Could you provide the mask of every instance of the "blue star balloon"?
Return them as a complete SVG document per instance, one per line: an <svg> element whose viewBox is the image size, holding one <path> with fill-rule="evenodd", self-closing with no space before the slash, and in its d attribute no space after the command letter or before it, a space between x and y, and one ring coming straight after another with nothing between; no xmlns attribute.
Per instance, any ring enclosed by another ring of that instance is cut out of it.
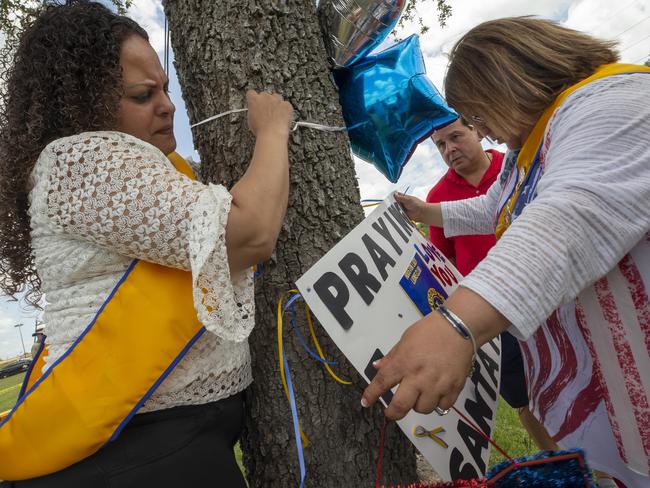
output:
<svg viewBox="0 0 650 488"><path fill-rule="evenodd" d="M458 116L444 101L439 93L427 77L418 37L414 35L376 55L367 56L352 65L335 70L334 74L353 153L362 159L372 163L393 183L398 180L404 166L419 143L436 130L456 120Z"/></svg>

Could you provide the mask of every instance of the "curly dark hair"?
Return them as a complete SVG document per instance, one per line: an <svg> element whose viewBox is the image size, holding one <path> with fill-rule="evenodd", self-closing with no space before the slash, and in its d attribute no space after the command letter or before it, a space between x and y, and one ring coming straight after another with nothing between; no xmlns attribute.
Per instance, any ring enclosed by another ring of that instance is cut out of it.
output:
<svg viewBox="0 0 650 488"><path fill-rule="evenodd" d="M41 297L40 280L35 266L31 243L28 209L29 178L39 154L53 140L86 131L107 130L115 127L118 105L123 93L120 63L120 51L123 41L135 34L148 40L147 32L131 19L115 14L99 3L81 0L68 0L64 3L48 2L31 17L18 37L12 60L5 56L6 67L0 85L5 82L0 97L0 288L6 294L16 299L16 293L26 291L26 302L37 307Z"/></svg>

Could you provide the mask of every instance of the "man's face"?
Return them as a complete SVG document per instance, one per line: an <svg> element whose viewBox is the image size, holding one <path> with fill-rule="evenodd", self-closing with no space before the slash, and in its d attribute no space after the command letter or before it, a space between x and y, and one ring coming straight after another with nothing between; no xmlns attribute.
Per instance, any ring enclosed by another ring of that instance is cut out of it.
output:
<svg viewBox="0 0 650 488"><path fill-rule="evenodd" d="M432 138L447 165L461 175L470 173L480 166L485 157L477 131L475 129L465 126L459 119L453 123L433 133Z"/></svg>

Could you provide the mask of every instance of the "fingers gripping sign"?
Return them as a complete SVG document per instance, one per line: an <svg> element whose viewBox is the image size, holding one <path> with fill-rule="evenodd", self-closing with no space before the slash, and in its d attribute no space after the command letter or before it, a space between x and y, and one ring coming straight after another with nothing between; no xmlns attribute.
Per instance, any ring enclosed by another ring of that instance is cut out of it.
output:
<svg viewBox="0 0 650 488"><path fill-rule="evenodd" d="M419 199L415 197L399 193L395 193L395 200L401 204L409 218L417 222L421 222L424 214L426 203Z"/></svg>
<svg viewBox="0 0 650 488"><path fill-rule="evenodd" d="M418 222L434 226L441 227L443 226L441 205L438 203L427 203L419 198L399 193L395 193L395 200L401 205L409 219Z"/></svg>
<svg viewBox="0 0 650 488"><path fill-rule="evenodd" d="M399 384L400 385L386 411L386 415L392 419L402 419L412 408L421 413L430 413L437 407L448 409L453 405L464 385L470 368L473 350L471 344L461 338L437 313L433 312L420 320L405 331L401 339L388 355L375 364L377 372L362 396L362 405L369 406L373 404L388 390Z"/></svg>

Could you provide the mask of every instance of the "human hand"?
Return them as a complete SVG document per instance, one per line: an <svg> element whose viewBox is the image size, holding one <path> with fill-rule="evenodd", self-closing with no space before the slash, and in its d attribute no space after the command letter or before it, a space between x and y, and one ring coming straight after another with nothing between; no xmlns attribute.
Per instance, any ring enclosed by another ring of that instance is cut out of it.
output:
<svg viewBox="0 0 650 488"><path fill-rule="evenodd" d="M248 90L246 96L248 111L248 126L253 133L258 139L261 135L270 134L277 136L288 137L291 122L293 121L293 106L288 102L283 100L282 95L263 92L259 93L253 90Z"/></svg>
<svg viewBox="0 0 650 488"><path fill-rule="evenodd" d="M411 409L424 414L431 413L435 408L448 409L452 407L465 384L471 365L473 350L471 342L464 339L452 328L440 314L434 312L421 319L406 330L399 341L388 354L374 365L378 372L363 394L362 405L369 406L375 403L379 397L395 385L400 384L385 413L388 418L398 420L404 417Z"/></svg>
<svg viewBox="0 0 650 488"><path fill-rule="evenodd" d="M425 219L426 210L428 204L416 197L415 197L400 193L395 193L395 200L401 204L409 218L417 222L423 222Z"/></svg>

